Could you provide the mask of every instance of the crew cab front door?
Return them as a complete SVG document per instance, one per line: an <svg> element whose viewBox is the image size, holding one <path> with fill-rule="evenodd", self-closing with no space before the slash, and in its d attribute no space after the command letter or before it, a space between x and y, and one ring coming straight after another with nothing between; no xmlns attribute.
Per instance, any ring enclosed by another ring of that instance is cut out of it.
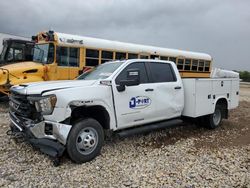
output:
<svg viewBox="0 0 250 188"><path fill-rule="evenodd" d="M146 69L144 62L135 62L130 64L124 69L119 73L115 80L112 84L113 87L114 101L115 108L117 120L117 128L119 129L128 127L147 123L152 121L153 115L155 108L155 96L153 91L151 88L152 83L149 83L148 75ZM136 69L140 70L140 81L139 85L133 86L126 86L125 90L119 92L116 87L120 82L121 80L125 80L127 77L127 70L131 69Z"/></svg>

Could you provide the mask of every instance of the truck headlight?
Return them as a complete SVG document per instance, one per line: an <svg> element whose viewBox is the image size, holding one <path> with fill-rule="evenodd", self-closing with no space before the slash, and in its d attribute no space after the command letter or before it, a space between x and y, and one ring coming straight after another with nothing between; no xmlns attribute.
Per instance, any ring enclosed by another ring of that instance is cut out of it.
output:
<svg viewBox="0 0 250 188"><path fill-rule="evenodd" d="M37 111L42 113L44 115L48 115L52 114L53 111L56 104L57 99L55 95L48 95L50 96L45 96L40 98L35 102L35 106Z"/></svg>

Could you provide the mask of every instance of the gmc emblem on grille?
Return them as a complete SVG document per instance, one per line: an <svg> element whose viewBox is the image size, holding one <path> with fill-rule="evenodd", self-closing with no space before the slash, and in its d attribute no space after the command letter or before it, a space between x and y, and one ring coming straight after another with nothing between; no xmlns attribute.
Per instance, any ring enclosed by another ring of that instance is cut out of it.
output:
<svg viewBox="0 0 250 188"><path fill-rule="evenodd" d="M9 105L15 109L16 110L18 110L19 106L20 105L13 103L15 102L10 101L9 104Z"/></svg>

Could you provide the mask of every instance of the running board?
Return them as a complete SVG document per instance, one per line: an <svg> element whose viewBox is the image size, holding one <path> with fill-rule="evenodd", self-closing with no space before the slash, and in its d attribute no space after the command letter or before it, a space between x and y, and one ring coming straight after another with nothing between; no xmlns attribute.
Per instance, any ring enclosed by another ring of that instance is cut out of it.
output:
<svg viewBox="0 0 250 188"><path fill-rule="evenodd" d="M148 124L141 126L133 128L131 128L118 132L117 135L121 137L126 137L137 134L145 133L149 132L166 128L174 127L179 124L179 125L184 122L180 119L171 119L173 120L163 121L151 124Z"/></svg>

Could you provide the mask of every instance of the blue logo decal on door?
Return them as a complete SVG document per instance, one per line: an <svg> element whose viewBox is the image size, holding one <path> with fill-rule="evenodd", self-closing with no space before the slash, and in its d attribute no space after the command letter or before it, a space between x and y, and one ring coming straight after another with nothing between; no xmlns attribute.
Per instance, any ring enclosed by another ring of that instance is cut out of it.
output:
<svg viewBox="0 0 250 188"><path fill-rule="evenodd" d="M129 108L134 109L140 109L145 108L151 104L151 99L149 97L143 96L135 96L137 97L132 97L130 100L129 104Z"/></svg>

